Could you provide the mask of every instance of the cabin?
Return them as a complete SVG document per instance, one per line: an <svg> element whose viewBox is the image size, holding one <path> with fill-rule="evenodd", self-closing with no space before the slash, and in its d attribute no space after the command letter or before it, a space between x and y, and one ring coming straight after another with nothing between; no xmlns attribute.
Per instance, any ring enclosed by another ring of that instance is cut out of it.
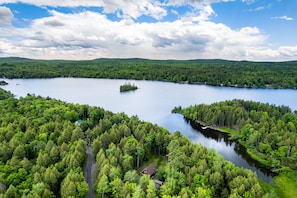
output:
<svg viewBox="0 0 297 198"><path fill-rule="evenodd" d="M75 126L80 126L83 122L83 120L79 120L75 121Z"/></svg>
<svg viewBox="0 0 297 198"><path fill-rule="evenodd" d="M154 180L155 186L158 190L163 184L163 182L159 180Z"/></svg>
<svg viewBox="0 0 297 198"><path fill-rule="evenodd" d="M140 172L141 176L146 175L150 175L150 177L154 177L157 173L158 171L153 164L151 164L145 168Z"/></svg>

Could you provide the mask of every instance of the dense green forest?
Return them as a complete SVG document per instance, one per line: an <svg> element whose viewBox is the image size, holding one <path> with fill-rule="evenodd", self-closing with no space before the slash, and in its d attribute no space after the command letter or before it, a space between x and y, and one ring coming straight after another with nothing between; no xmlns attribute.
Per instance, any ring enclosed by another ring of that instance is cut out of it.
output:
<svg viewBox="0 0 297 198"><path fill-rule="evenodd" d="M283 62L258 62L238 61L216 60L190 60L186 61L168 60L125 59L99 59L87 61L70 61L54 60L50 61L42 60L35 60L19 58L0 58L0 77L13 78L41 78L64 77L76 77L99 78L149 80L153 80L199 84L203 84L219 86L270 88L288 88L297 89L297 61Z"/></svg>
<svg viewBox="0 0 297 198"><path fill-rule="evenodd" d="M267 197L259 182L255 173L245 169L237 167L230 162L226 161L219 155L199 145L193 144L179 132L172 134L165 129L153 124L141 121L136 116L130 117L122 113L114 114L101 108L92 106L67 103L58 100L27 95L29 96L18 99L10 97L0 101L0 197L85 197L89 187L84 178L83 171L87 157L86 150L90 144L97 163L96 180L94 186L97 197L100 197L171 197ZM145 175L140 178L140 170L152 162L159 170L155 178ZM155 187L154 179L164 182L159 189ZM158 159L160 163L156 163L154 159Z"/></svg>
<svg viewBox="0 0 297 198"><path fill-rule="evenodd" d="M284 197L297 197L297 179L297 118L296 111L292 112L290 108L286 106L277 106L258 102L239 100L232 100L230 101L219 102L209 105L203 104L191 106L187 108L176 107L173 112L182 114L188 119L195 121L200 127L205 126L209 126L229 133L232 139L236 140L246 148L251 157L280 174L274 178L273 190L277 196ZM278 187L282 189L280 193Z"/></svg>
<svg viewBox="0 0 297 198"><path fill-rule="evenodd" d="M297 125L297 117L296 112L292 112L289 107L283 106L277 106L250 101L238 100L233 100L231 101L219 102L209 105L202 104L193 106L183 109L175 107L174 112L182 113L186 117L193 120L197 120L205 124L220 128L221 127L225 127L237 129L237 132L231 134L233 139L238 139L240 143L244 145L252 156L260 162L275 169L278 169L282 167L288 167L294 170L297 170L297 133L296 129Z"/></svg>

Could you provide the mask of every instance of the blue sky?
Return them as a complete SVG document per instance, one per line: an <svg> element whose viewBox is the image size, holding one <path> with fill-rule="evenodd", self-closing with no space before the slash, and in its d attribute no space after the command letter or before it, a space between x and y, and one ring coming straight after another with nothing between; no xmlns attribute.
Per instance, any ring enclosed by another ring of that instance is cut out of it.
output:
<svg viewBox="0 0 297 198"><path fill-rule="evenodd" d="M39 59L83 59L106 58L130 58L134 57L156 59L201 59L216 58L234 60L271 61L297 60L297 0L160 0L86 0L82 1L73 0L50 1L46 0L0 0L0 57L15 56Z"/></svg>

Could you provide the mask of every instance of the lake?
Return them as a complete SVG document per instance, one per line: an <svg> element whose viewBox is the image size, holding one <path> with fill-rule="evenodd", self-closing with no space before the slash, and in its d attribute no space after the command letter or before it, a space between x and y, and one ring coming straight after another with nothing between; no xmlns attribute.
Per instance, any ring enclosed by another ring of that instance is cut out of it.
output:
<svg viewBox="0 0 297 198"><path fill-rule="evenodd" d="M194 143L201 144L220 153L227 160L231 161L238 166L250 169L256 172L260 178L266 181L270 181L272 177L272 173L250 158L246 153L244 148L234 142L228 140L225 134L220 133L213 131L201 132L188 122L180 114L172 114L171 110L176 106L186 107L191 105L203 103L208 104L215 102L227 100L238 99L250 100L272 104L289 106L293 110L297 110L297 91L286 89L258 89L240 88L218 87L203 85L194 85L152 81L119 80L105 79L73 78L54 78L50 79L2 79L10 84L2 87L6 90L10 90L17 97L25 97L28 93L46 97L47 96L69 102L73 103L86 104L94 106L99 106L116 113L123 112L130 116L136 115L142 120L154 123L166 128L171 132L180 131ZM140 88L136 91L121 93L119 89L120 86L127 82L135 85Z"/></svg>

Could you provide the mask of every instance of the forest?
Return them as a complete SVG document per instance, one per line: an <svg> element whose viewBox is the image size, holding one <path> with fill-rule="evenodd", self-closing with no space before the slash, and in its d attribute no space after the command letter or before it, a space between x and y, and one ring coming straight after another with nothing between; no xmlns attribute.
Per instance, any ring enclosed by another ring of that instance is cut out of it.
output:
<svg viewBox="0 0 297 198"><path fill-rule="evenodd" d="M297 125L297 111L292 112L290 108L286 106L277 106L264 103L240 100L231 100L229 101L219 102L208 105L202 104L191 106L187 108L176 107L172 112L180 113L189 119L199 122L200 124L213 127L223 131L229 132L232 139L236 140L246 148L251 157L275 171L281 173L296 175L297 167L297 133L296 129ZM296 176L294 180L296 190L297 184Z"/></svg>
<svg viewBox="0 0 297 198"><path fill-rule="evenodd" d="M237 167L230 162L226 161L219 155L203 146L191 143L189 139L183 136L180 132L170 133L165 129L153 124L139 120L136 116L129 117L123 113L115 114L98 107L68 103L58 100L31 95L17 99L13 98L10 94L0 89L0 113L0 197L47 197L86 197L89 187L85 180L84 172L86 159L86 148L90 146L96 159L97 168L95 175L94 191L97 197L145 197L149 198L160 197L168 198L173 197L270 197L258 180L256 174L249 170ZM140 171L150 164L154 164L158 170L157 174L153 177L149 175L140 176ZM162 185L158 189L155 185L154 180L162 181Z"/></svg>
<svg viewBox="0 0 297 198"><path fill-rule="evenodd" d="M297 61L281 62L256 62L244 61L212 60L159 60L137 59L99 59L83 61L47 60L36 60L20 58L0 58L0 77L5 78L42 78L65 77L103 78L118 79L155 80L181 83L202 84L218 86L257 88L284 88L297 89Z"/></svg>
<svg viewBox="0 0 297 198"><path fill-rule="evenodd" d="M259 158L262 163L275 169L287 166L294 170L297 170L297 166L296 162L297 158L297 134L296 130L297 124L297 117L296 112L292 112L289 107L271 105L258 102L239 100L233 100L229 101L219 102L210 105L200 104L183 109L179 108L176 108L172 111L180 113L189 119L201 121L206 125L210 125L218 128L223 127L238 129L238 133L231 134L233 139L238 139L248 150Z"/></svg>

